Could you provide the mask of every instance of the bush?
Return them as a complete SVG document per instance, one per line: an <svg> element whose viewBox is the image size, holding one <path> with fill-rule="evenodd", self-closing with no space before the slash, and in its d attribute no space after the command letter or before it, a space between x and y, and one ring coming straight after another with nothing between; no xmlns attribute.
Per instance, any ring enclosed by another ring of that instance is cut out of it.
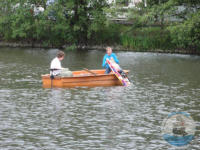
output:
<svg viewBox="0 0 200 150"><path fill-rule="evenodd" d="M106 24L94 32L92 33L92 37L90 41L90 44L104 45L105 44L119 44L120 40L120 35L123 30L124 26L120 25L121 24L108 23Z"/></svg>
<svg viewBox="0 0 200 150"><path fill-rule="evenodd" d="M177 48L192 49L199 49L200 47L200 11L198 11L198 12L192 15L191 18L190 18L184 22L168 28L168 31L169 29L171 35L172 43L176 45Z"/></svg>
<svg viewBox="0 0 200 150"><path fill-rule="evenodd" d="M144 28L137 28L128 33L122 34L120 38L121 42L120 40L121 43L125 48L139 50L156 49L169 49L173 47L172 43L170 41L170 37L169 33L159 27L148 27Z"/></svg>
<svg viewBox="0 0 200 150"><path fill-rule="evenodd" d="M100 31L99 27L105 22L105 15L102 9L107 5L105 0L97 1L99 0L88 1L84 1L80 0L76 1L72 0L66 1L56 1L48 7L42 5L45 5L44 1L30 1L26 0L18 2L19 1L0 1L0 36L4 40L12 41L29 42L37 42L41 43L45 45L48 44L59 47L65 44L85 44L89 40L91 40L91 32L96 32L95 27ZM34 13L34 8L38 6L44 6L44 11L39 13L38 14Z"/></svg>

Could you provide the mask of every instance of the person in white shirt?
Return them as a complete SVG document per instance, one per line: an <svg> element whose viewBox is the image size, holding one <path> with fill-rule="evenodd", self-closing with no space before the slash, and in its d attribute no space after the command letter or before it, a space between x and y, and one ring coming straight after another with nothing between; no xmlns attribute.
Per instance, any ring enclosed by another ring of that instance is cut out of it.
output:
<svg viewBox="0 0 200 150"><path fill-rule="evenodd" d="M56 76L60 74L62 69L63 69L65 68L62 68L61 63L61 62L64 58L65 54L63 51L58 51L57 56L58 57L56 57L51 61L50 70L50 74L54 76Z"/></svg>
<svg viewBox="0 0 200 150"><path fill-rule="evenodd" d="M57 56L58 57L56 57L51 61L50 70L50 75L53 80L54 76L69 77L73 76L73 73L71 71L70 72L68 68L64 68L61 66L61 62L64 58L65 54L63 51L58 51Z"/></svg>

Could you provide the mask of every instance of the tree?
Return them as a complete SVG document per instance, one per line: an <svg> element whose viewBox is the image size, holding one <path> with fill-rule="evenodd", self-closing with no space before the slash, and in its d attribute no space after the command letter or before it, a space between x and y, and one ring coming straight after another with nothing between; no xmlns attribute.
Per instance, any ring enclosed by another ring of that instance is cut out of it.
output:
<svg viewBox="0 0 200 150"><path fill-rule="evenodd" d="M87 44L88 40L92 40L93 36L91 35L96 32L97 32L97 28L104 26L106 18L103 10L107 5L106 0L57 0L51 5L47 6L47 0L9 0L7 1L0 1L0 33L2 38L8 40L15 40L35 42L45 41L46 43L50 43L54 45L61 45L65 43L72 44L70 43L81 44ZM33 11L39 7L43 7L45 10L37 14Z"/></svg>
<svg viewBox="0 0 200 150"><path fill-rule="evenodd" d="M133 23L132 31L137 30L137 28L139 28L149 26L159 25L163 31L163 32L160 33L167 34L169 34L170 38L170 43L174 45L175 45L176 48L192 49L196 49L200 47L200 24L200 19L199 21L200 16L199 11L200 13L200 1L198 0L147 0L140 3L138 4L136 8L135 8L131 10L130 11L129 19L134 22ZM144 2L147 2L147 6L144 5ZM164 36L161 34L160 37Z"/></svg>

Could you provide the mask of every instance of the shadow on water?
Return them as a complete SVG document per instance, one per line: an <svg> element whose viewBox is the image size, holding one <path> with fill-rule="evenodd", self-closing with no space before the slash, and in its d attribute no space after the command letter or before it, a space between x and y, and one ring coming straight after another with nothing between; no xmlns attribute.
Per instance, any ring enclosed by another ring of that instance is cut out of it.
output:
<svg viewBox="0 0 200 150"><path fill-rule="evenodd" d="M51 89L42 89L41 74L48 73L50 61L56 54L56 49L45 50L25 49L0 49L0 68L1 72L0 77L1 81L0 88L0 148L5 149L95 149L177 149L163 140L161 133L161 125L163 120L170 112L177 111L184 111L189 113L197 123L200 121L200 104L199 100L200 96L200 79L199 75L200 71L200 57L185 55L176 55L149 53L121 52L116 53L120 61L122 68L131 70L129 76L134 83L128 87L113 87L77 88L63 89L59 88ZM67 52L66 57L62 64L72 70L78 70L83 68L94 69L101 68L102 58L105 52L93 50L84 52L80 51L73 51ZM197 131L195 139L188 145L187 149L199 149L199 140L198 142L199 131Z"/></svg>

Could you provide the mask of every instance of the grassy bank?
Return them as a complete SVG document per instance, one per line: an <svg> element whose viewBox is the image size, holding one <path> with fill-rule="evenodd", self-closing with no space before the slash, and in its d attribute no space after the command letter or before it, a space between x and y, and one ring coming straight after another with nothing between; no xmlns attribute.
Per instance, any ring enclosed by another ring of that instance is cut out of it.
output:
<svg viewBox="0 0 200 150"><path fill-rule="evenodd" d="M44 1L31 1L25 0L21 2L15 1L0 2L0 15L0 42L7 42L15 45L31 47L55 47L59 48L63 47L70 50L75 49L78 47L91 47L95 45L102 47L109 45L122 49L138 51L154 51L159 49L161 51L191 51L200 51L200 9L196 8L200 3L196 1L195 2L185 1L183 2L179 1L167 0L162 2L148 0L148 6L144 6L142 2L135 7L122 12L117 7L108 5L106 0L81 1L81 0L76 1L72 0L66 1L55 1L54 3L47 6ZM117 22L111 21L113 17L117 19L118 13L126 13L128 21L131 25L118 24ZM178 7L183 5L187 8L183 11L178 11ZM40 5L44 10L38 12L34 10ZM108 18L108 13L112 16ZM171 21L173 17L175 20Z"/></svg>
<svg viewBox="0 0 200 150"><path fill-rule="evenodd" d="M120 44L124 47L130 49L147 51L150 50L161 49L165 50L168 49L173 49L174 47L174 46L170 41L170 36L166 30L163 30L159 27L145 27L143 28L138 28L134 30L131 30L130 28L130 32L126 32L121 34L120 37Z"/></svg>
<svg viewBox="0 0 200 150"><path fill-rule="evenodd" d="M181 38L176 36L181 36L177 34L172 30L176 30L177 26L178 25L163 26L165 27L158 26L136 27L136 28L130 25L129 26L125 25L117 24L110 23L110 24L106 26L103 30L99 30L96 32L92 34L92 39L87 42L86 45L98 45L102 46L111 45L115 47L122 47L119 49L123 49L137 51L157 51L159 48L159 51L177 52L178 50L181 54L181 51L190 53L194 53L200 51L200 45L197 44L192 46L188 44L189 40L181 41L180 43ZM183 39L185 35L182 35Z"/></svg>
<svg viewBox="0 0 200 150"><path fill-rule="evenodd" d="M199 54L200 50L197 48L190 48L178 45L172 41L174 40L168 28L172 28L175 26L169 26L162 28L158 26L142 27L133 28L133 26L122 25L118 24L110 23L104 27L106 28L101 28L91 34L91 38L84 43L78 44L67 42L62 41L54 43L50 39L46 39L39 41L27 41L25 38L20 40L16 40L14 39L10 40L6 40L2 39L0 42L0 46L19 47L28 47L51 48L62 48L68 50L72 50L77 48L86 49L102 49L108 46L112 46L114 49L119 50L141 51L146 52L153 52L176 53L180 53Z"/></svg>
<svg viewBox="0 0 200 150"><path fill-rule="evenodd" d="M40 48L44 49L53 48L59 48L63 50L64 51L73 51L77 49L82 50L105 50L106 46L109 46L107 45L76 45L78 46L72 45L64 45L60 47L58 47L50 45L45 46L41 44L37 43L32 44L28 43L14 42L2 42L1 40L0 44L0 48L3 47L20 48ZM140 49L134 49L126 48L120 45L116 45L116 44L114 45L108 45L111 46L114 50L115 51L126 51L141 52L145 52L162 53L180 54L185 54L200 55L200 51L196 50L192 50L178 49L168 50L170 49L144 49L138 50Z"/></svg>

